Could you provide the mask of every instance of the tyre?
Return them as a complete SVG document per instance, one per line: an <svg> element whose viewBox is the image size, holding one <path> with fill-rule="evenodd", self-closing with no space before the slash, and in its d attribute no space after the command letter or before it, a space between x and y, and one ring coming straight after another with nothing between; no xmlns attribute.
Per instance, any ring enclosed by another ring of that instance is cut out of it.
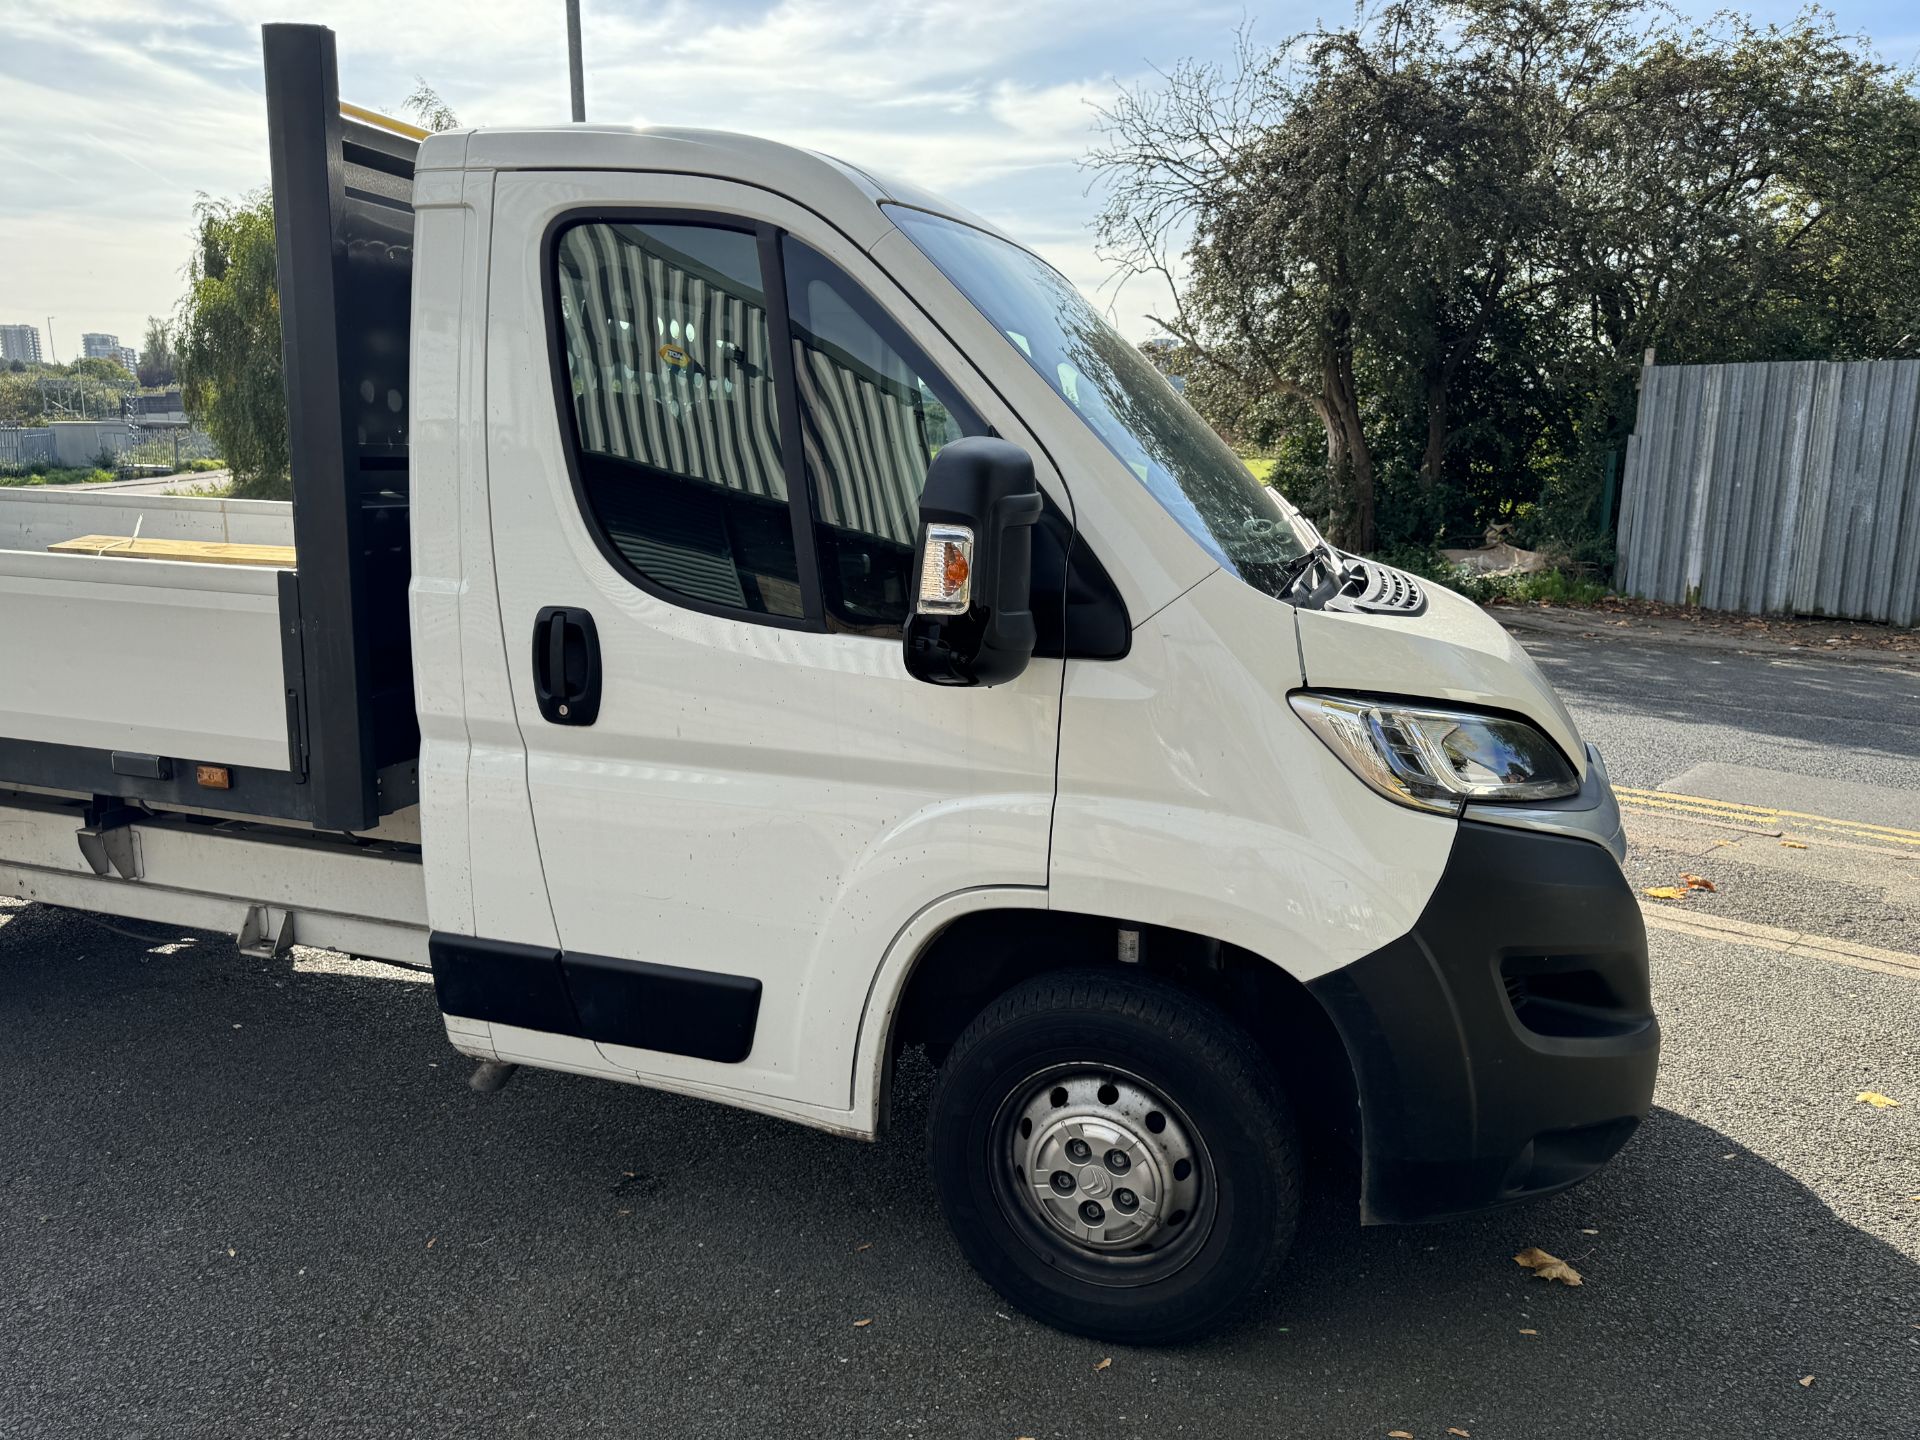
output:
<svg viewBox="0 0 1920 1440"><path fill-rule="evenodd" d="M1300 1149L1289 1106L1271 1066L1250 1038L1213 1005L1148 975L1086 970L1043 975L994 1000L957 1040L936 1082L930 1113L930 1162L944 1214L967 1260L1011 1303L1051 1325L1086 1336L1138 1344L1169 1344L1197 1338L1221 1325L1269 1283L1292 1244L1300 1189Z"/></svg>

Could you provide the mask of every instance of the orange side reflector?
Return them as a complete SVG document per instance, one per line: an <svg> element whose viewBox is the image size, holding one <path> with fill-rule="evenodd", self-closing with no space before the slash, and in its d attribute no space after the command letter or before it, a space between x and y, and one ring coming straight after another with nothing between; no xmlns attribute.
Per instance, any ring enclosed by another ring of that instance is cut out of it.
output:
<svg viewBox="0 0 1920 1440"><path fill-rule="evenodd" d="M201 764L196 766L196 780L200 787L224 790L231 788L231 778L229 769L225 766Z"/></svg>

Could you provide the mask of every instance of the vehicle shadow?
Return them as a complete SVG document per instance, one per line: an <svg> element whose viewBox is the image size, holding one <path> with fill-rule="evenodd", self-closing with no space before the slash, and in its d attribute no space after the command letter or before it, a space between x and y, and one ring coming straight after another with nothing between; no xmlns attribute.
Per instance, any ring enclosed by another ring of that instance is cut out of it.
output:
<svg viewBox="0 0 1920 1440"><path fill-rule="evenodd" d="M527 1072L494 1097L467 1090L468 1063L447 1048L429 986L241 958L215 936L181 951L106 932L62 911L0 907L0 1095L0 1333L10 1384L0 1388L0 1429L27 1433L300 1433L1059 1436L1424 1436L1693 1435L1794 1431L1854 1437L1912 1435L1920 1390L1920 1264L1845 1219L1794 1179L1712 1128L1660 1109L1615 1164L1581 1190L1488 1218L1408 1230L1362 1230L1354 1221L1352 1166L1327 1162L1310 1187L1300 1247L1263 1311L1216 1340L1165 1352L1094 1344L1027 1321L972 1275L947 1238L925 1176L923 1133L931 1073L917 1053L903 1060L890 1133L865 1146L740 1110L562 1075ZM1588 1280L1578 1290L1533 1279L1510 1257L1531 1244L1570 1260Z"/></svg>

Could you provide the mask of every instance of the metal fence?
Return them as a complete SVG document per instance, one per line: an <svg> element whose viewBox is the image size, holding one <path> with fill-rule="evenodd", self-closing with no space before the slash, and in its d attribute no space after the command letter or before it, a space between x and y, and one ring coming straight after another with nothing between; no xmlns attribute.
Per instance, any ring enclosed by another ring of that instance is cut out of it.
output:
<svg viewBox="0 0 1920 1440"><path fill-rule="evenodd" d="M54 452L53 432L45 427L0 427L0 466L8 469L36 462L52 460Z"/></svg>
<svg viewBox="0 0 1920 1440"><path fill-rule="evenodd" d="M1626 479L1619 524L1616 582L1624 593L1660 601L1744 612L1818 614L1912 625L1920 611L1920 360L1864 362L1789 362L1712 366L1652 366L1643 370L1635 431L1628 443Z"/></svg>
<svg viewBox="0 0 1920 1440"><path fill-rule="evenodd" d="M124 464L177 464L192 460L220 458L220 448L208 434L190 426L141 426L138 433L140 438L117 457Z"/></svg>
<svg viewBox="0 0 1920 1440"><path fill-rule="evenodd" d="M28 427L0 427L0 473L18 473L33 465L54 465L77 468L90 467L110 456L115 466L179 466L188 461L219 458L219 446L204 432L189 425L136 425L120 421L58 422L52 426Z"/></svg>

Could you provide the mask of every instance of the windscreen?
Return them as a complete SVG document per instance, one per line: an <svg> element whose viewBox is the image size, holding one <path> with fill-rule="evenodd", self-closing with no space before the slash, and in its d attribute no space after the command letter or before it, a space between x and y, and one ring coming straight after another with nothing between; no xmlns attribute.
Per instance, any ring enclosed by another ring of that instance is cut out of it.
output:
<svg viewBox="0 0 1920 1440"><path fill-rule="evenodd" d="M1152 364L1099 315L1071 283L1035 256L988 232L923 211L892 206L889 216L1016 348L1101 440L1220 565L1270 595L1283 593L1286 566L1316 543L1312 530L1277 494L1256 480L1230 448L1194 412Z"/></svg>

